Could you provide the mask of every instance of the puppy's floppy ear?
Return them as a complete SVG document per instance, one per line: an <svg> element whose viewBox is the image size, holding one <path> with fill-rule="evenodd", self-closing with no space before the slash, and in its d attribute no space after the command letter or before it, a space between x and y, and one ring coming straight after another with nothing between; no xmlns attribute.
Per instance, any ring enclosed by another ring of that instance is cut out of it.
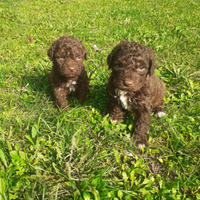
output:
<svg viewBox="0 0 200 200"><path fill-rule="evenodd" d="M118 53L118 52L122 50L124 45L129 42L126 41L128 40L121 40L119 44L115 46L111 52L107 57L107 63L109 67L109 69L111 69L113 64L113 61Z"/></svg>
<svg viewBox="0 0 200 200"><path fill-rule="evenodd" d="M88 55L87 50L85 46L83 46L84 52L84 59L87 60L88 59Z"/></svg>
<svg viewBox="0 0 200 200"><path fill-rule="evenodd" d="M149 67L148 71L149 69L149 74L150 76L154 74L154 71L156 67L155 55L153 50L152 49L152 48L147 49L149 50Z"/></svg>
<svg viewBox="0 0 200 200"><path fill-rule="evenodd" d="M84 55L85 60L89 59L88 58L88 55L86 51Z"/></svg>
<svg viewBox="0 0 200 200"><path fill-rule="evenodd" d="M110 67L107 69L111 69L112 55L114 54L111 52L107 57L107 65Z"/></svg>
<svg viewBox="0 0 200 200"><path fill-rule="evenodd" d="M47 52L47 54L50 60L53 61L55 50L57 44L57 40L55 40L52 44L50 48Z"/></svg>

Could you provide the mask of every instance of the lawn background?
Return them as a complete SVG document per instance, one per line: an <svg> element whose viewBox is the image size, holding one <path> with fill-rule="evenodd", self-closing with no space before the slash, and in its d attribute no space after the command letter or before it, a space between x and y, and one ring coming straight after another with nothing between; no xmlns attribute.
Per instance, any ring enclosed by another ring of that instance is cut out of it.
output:
<svg viewBox="0 0 200 200"><path fill-rule="evenodd" d="M143 200L154 199L179 200L200 199L200 98L199 94L200 68L200 22L200 4L198 0L145 0L120 0L75 0L1 0L0 5L0 200L15 199L96 199L139 199ZM106 63L107 56L115 45L119 43L121 39L136 41L153 49L156 55L157 69L155 73L166 84L167 90L165 101L166 118L157 119L152 115L148 134L150 145L141 151L135 149L132 143L133 117L128 113L122 123L109 124L107 99L105 89L110 72ZM70 111L65 113L57 109L50 86L46 80L52 64L47 57L47 51L53 41L65 33L81 40L88 50L88 60L84 63L89 74L96 69L91 78L88 100L82 107L74 97L70 101ZM94 50L93 45L103 49L99 51ZM33 37L33 42L30 41L30 33Z"/></svg>

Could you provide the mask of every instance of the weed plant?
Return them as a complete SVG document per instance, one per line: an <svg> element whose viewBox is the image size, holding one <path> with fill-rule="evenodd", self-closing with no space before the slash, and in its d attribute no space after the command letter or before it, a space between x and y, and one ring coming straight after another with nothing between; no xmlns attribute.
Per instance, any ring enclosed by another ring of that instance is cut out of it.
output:
<svg viewBox="0 0 200 200"><path fill-rule="evenodd" d="M200 93L199 89L200 73L200 29L199 25L200 13L200 5L198 0L134 0L34 0L1 0L0 5L0 200L26 199L43 200L58 199L81 200L118 199L153 200L191 200L200 199ZM107 99L105 89L110 72L106 63L107 56L115 45L119 43L121 39L136 41L153 49L156 55L157 67L156 74L166 84L167 90L165 101L166 117L157 120L152 113L151 122L148 134L150 145L141 151L137 150L132 143L133 123L133 116L128 113L122 123L111 124L109 120ZM46 80L52 64L47 57L47 51L53 40L66 33L81 40L88 50L89 59L84 63L89 74L95 70L91 77L88 100L83 107L74 97L70 101L70 112L64 112L57 109L50 86ZM94 44L98 47L98 51L93 48ZM30 42L30 33L34 40Z"/></svg>

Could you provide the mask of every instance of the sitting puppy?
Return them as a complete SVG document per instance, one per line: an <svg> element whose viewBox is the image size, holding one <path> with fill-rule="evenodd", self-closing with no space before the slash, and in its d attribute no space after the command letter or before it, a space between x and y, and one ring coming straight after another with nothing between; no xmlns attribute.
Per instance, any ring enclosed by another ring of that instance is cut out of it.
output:
<svg viewBox="0 0 200 200"><path fill-rule="evenodd" d="M114 48L107 58L107 63L112 72L109 79L107 87L107 94L109 101L109 106L111 121L115 122L119 122L123 120L123 116L125 109L135 114L135 123L134 144L136 141L136 147L140 149L148 144L147 136L147 132L150 121L150 116L152 109L159 118L165 115L163 107L163 99L165 95L166 88L163 82L154 74L154 70L156 66L154 53L152 49L134 42L129 42L125 40L122 40L121 43L114 47Z"/></svg>
<svg viewBox="0 0 200 200"><path fill-rule="evenodd" d="M61 109L68 110L68 103L66 97L71 93L76 95L81 104L82 104L87 100L86 95L88 91L89 80L83 63L84 59L87 59L87 51L85 47L80 41L72 36L68 36L64 35L58 39L53 42L50 48L47 53L49 58L53 63L51 71L49 75L48 80L51 85L54 95L58 105Z"/></svg>

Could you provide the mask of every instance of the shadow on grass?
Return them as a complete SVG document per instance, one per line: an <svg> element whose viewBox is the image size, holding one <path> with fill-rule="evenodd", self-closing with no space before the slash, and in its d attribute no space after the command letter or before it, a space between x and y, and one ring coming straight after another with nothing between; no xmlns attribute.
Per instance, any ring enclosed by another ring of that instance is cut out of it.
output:
<svg viewBox="0 0 200 200"><path fill-rule="evenodd" d="M51 87L47 80L48 75L46 72L45 74L33 75L27 75L23 77L23 79L29 86L32 90L33 91L37 93L43 93L47 95L45 96L49 96L53 97L53 93L51 89Z"/></svg>
<svg viewBox="0 0 200 200"><path fill-rule="evenodd" d="M104 116L109 113L108 112L108 101L106 93L106 83L100 83L96 84L90 84L89 91L87 95L87 101L83 104L86 106L90 106L96 109ZM45 72L46 73L35 75L30 75L30 74L22 76L22 84L26 86L23 88L26 88L27 83L29 88L31 88L31 91L36 93L37 94L41 95L43 94L51 100L49 101L55 101L53 93L50 84L49 84L47 79L48 75L48 71L47 73ZM81 107L81 105L77 100L75 96L73 96L68 98L70 107L75 107L78 103Z"/></svg>
<svg viewBox="0 0 200 200"><path fill-rule="evenodd" d="M85 103L85 105L94 107L96 109L104 116L108 114L108 101L106 93L106 87L107 83L100 83L96 84L91 84L89 88L89 91L87 96L88 100Z"/></svg>

